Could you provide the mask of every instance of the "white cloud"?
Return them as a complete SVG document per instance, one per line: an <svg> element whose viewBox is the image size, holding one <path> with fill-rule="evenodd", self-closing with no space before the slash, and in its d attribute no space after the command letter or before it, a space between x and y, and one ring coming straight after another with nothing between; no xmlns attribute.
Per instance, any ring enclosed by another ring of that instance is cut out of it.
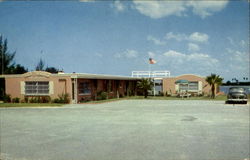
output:
<svg viewBox="0 0 250 160"><path fill-rule="evenodd" d="M173 50L169 50L169 51L164 53L163 55L168 57L172 57L177 58L175 57L179 58L182 58L186 56L186 55L179 52Z"/></svg>
<svg viewBox="0 0 250 160"><path fill-rule="evenodd" d="M104 56L102 54L98 53L96 53L95 56L102 58Z"/></svg>
<svg viewBox="0 0 250 160"><path fill-rule="evenodd" d="M165 39L170 40L170 39L174 39L178 41L187 40L187 35L183 34L178 34L180 33L175 34L172 32L170 32L166 34Z"/></svg>
<svg viewBox="0 0 250 160"><path fill-rule="evenodd" d="M168 66L169 68L167 69L177 72L182 73L186 72L187 73L202 73L207 74L211 73L214 69L214 67L219 65L219 61L216 59L207 54L199 53L186 54L172 50L170 50L162 54L162 57L158 58L159 60L159 65Z"/></svg>
<svg viewBox="0 0 250 160"><path fill-rule="evenodd" d="M243 47L247 46L247 45L246 41L242 40L240 42L240 46Z"/></svg>
<svg viewBox="0 0 250 160"><path fill-rule="evenodd" d="M226 48L226 51L231 54L232 52L233 54L233 50L229 48Z"/></svg>
<svg viewBox="0 0 250 160"><path fill-rule="evenodd" d="M227 0L223 1L204 1L206 0L198 1L197 0L191 1L169 1L171 0L165 1L156 0L152 1L148 1L134 0L134 8L140 12L142 14L151 18L156 19L165 17L173 15L178 16L186 16L187 13L190 8L194 14L199 16L202 18L206 18L207 16L211 16L214 13L220 11L227 6L228 2Z"/></svg>
<svg viewBox="0 0 250 160"><path fill-rule="evenodd" d="M95 0L78 0L81 2L95 2ZM2 0L0 0L0 1L1 1Z"/></svg>
<svg viewBox="0 0 250 160"><path fill-rule="evenodd" d="M156 45L164 45L167 43L165 42L160 40L154 37L149 35L148 37L147 35L147 40L150 41L151 41Z"/></svg>
<svg viewBox="0 0 250 160"><path fill-rule="evenodd" d="M234 46L235 44L232 38L231 37L227 37L228 40L230 44Z"/></svg>
<svg viewBox="0 0 250 160"><path fill-rule="evenodd" d="M198 61L199 64L199 62L201 63L205 63L207 65L209 64L211 67L211 64L215 64L219 62L217 59L211 57L207 54L198 53L194 53L187 56L187 58L188 61L195 61L193 62L197 61L196 62Z"/></svg>
<svg viewBox="0 0 250 160"><path fill-rule="evenodd" d="M242 51L235 49L230 48L226 48L226 54L223 58L224 61L226 62L224 68L228 68L226 69L230 70L230 75L234 76L235 77L239 76L237 77L248 76L249 74L249 68L250 63L249 54L247 50L243 51ZM233 48L238 48L235 44L235 47Z"/></svg>
<svg viewBox="0 0 250 160"><path fill-rule="evenodd" d="M168 50L170 51L165 52L163 55L169 58L176 59L181 59L181 62L187 61L185 62L192 61L196 61L196 63L200 63L202 59L202 63L206 61L210 63L216 63L219 61L216 59L212 58L207 54L198 53L186 54L181 53L173 50Z"/></svg>
<svg viewBox="0 0 250 160"><path fill-rule="evenodd" d="M226 49L229 54L230 55L227 55L232 62L236 62L236 65L243 65L245 63L249 63L250 59L249 61L249 56L246 52L242 52L237 50L233 50L233 49L228 48Z"/></svg>
<svg viewBox="0 0 250 160"><path fill-rule="evenodd" d="M123 52L121 53L117 53L113 56L116 58L136 58L138 56L138 52L134 50L130 50L128 49Z"/></svg>
<svg viewBox="0 0 250 160"><path fill-rule="evenodd" d="M194 51L195 52L200 50L200 47L196 44L192 43L188 43L188 50L190 51Z"/></svg>
<svg viewBox="0 0 250 160"><path fill-rule="evenodd" d="M243 48L247 46L247 42L245 40L241 40L239 41L232 39L234 38L228 37L227 38L227 39L232 47L242 46L241 47Z"/></svg>
<svg viewBox="0 0 250 160"><path fill-rule="evenodd" d="M156 54L152 52L148 52L148 56L152 58L155 57Z"/></svg>
<svg viewBox="0 0 250 160"><path fill-rule="evenodd" d="M113 5L114 5L114 8L119 12L121 12L125 10L125 5L118 0L116 0Z"/></svg>
<svg viewBox="0 0 250 160"><path fill-rule="evenodd" d="M210 16L215 12L216 12L220 11L226 7L228 3L228 1L204 1L206 0L199 1L195 0L197 1L191 1L187 2L187 6L193 7L192 8L193 13L202 17L203 18L208 17L206 16Z"/></svg>
<svg viewBox="0 0 250 160"><path fill-rule="evenodd" d="M207 42L209 38L209 36L207 34L198 32L195 32L189 35L177 33L176 34L172 32L170 32L166 34L165 39L169 40L172 39L176 40L177 41L181 41L185 40L195 42Z"/></svg>
<svg viewBox="0 0 250 160"><path fill-rule="evenodd" d="M134 0L134 8L138 10L141 14L148 16L154 19L156 19L168 16L173 15L181 16L186 9L184 6L184 2L182 1L157 1L159 0L152 1L148 1Z"/></svg>
<svg viewBox="0 0 250 160"><path fill-rule="evenodd" d="M209 38L210 37L206 34L197 32L192 33L189 37L190 42L191 41L202 42L207 42Z"/></svg>

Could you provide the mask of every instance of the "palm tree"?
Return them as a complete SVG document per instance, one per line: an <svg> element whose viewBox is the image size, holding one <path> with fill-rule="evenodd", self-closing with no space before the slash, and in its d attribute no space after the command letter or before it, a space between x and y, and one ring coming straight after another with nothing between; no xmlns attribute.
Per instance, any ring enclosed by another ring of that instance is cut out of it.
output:
<svg viewBox="0 0 250 160"><path fill-rule="evenodd" d="M151 90L152 90L153 84L152 80L150 78L148 79L144 78L140 81L138 81L137 86L138 88L142 90L144 97L145 98L147 98L148 94L148 91Z"/></svg>
<svg viewBox="0 0 250 160"><path fill-rule="evenodd" d="M222 84L223 78L218 75L214 74L210 74L212 75L206 77L206 80L211 87L212 95L211 96L214 100L215 96L215 88L216 86L220 86Z"/></svg>

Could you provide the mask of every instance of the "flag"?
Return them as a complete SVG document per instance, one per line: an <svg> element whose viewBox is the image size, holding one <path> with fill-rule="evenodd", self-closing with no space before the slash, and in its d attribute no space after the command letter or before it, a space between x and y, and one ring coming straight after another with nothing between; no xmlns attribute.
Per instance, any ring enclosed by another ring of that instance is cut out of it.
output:
<svg viewBox="0 0 250 160"><path fill-rule="evenodd" d="M155 64L156 62L154 59L150 58L149 59L149 64Z"/></svg>

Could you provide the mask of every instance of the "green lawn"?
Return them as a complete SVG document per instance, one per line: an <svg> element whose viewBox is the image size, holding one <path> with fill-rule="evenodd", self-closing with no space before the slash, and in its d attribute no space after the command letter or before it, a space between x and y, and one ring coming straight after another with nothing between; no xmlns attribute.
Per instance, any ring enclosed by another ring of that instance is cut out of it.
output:
<svg viewBox="0 0 250 160"><path fill-rule="evenodd" d="M109 99L103 100L89 101L83 102L79 102L82 104L93 104L104 103L116 101L128 99L130 99L130 97L124 97L122 98L118 98L120 99L116 98Z"/></svg>
<svg viewBox="0 0 250 160"><path fill-rule="evenodd" d="M224 101L228 98L227 97L226 95L219 95L221 96L216 96L216 98L214 99L209 98L211 97L204 97L206 96L200 97L191 97L187 98L173 97L157 96L148 96L148 98L146 99L155 100L153 99L158 100L220 100ZM127 98L129 99L144 99L144 97L142 96L136 96L132 97Z"/></svg>
<svg viewBox="0 0 250 160"><path fill-rule="evenodd" d="M184 98L174 97L156 96L148 96L147 100L208 100L215 101L217 100L226 101L227 97L226 95L219 95L221 96L216 96L216 98L214 99L209 98L211 97L204 97L206 96L200 97L196 97ZM0 107L49 107L55 107L62 106L65 104L51 103L0 103ZM110 102L121 100L130 99L145 99L144 96L133 96L131 97L125 97L117 99L118 98L103 100L95 101L81 102L83 103L90 104L94 104Z"/></svg>
<svg viewBox="0 0 250 160"><path fill-rule="evenodd" d="M62 106L65 104L50 103L0 103L0 107L49 107L47 106L52 107L57 107Z"/></svg>

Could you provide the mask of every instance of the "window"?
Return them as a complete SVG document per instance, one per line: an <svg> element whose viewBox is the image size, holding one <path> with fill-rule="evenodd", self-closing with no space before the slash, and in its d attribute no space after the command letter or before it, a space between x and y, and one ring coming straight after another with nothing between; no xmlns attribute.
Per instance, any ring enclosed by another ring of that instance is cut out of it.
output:
<svg viewBox="0 0 250 160"><path fill-rule="evenodd" d="M34 81L30 82L25 82L25 94L28 95L48 95L49 93L49 82L39 82Z"/></svg>
<svg viewBox="0 0 250 160"><path fill-rule="evenodd" d="M189 89L188 88L188 84L181 84L180 82L179 86L179 90L182 91L188 91Z"/></svg>
<svg viewBox="0 0 250 160"><path fill-rule="evenodd" d="M198 82L189 82L189 90L193 91L197 91L198 89Z"/></svg>
<svg viewBox="0 0 250 160"><path fill-rule="evenodd" d="M80 83L79 84L79 94L88 94L86 95L91 94L90 83L88 82L82 82Z"/></svg>
<svg viewBox="0 0 250 160"><path fill-rule="evenodd" d="M180 83L179 86L179 91L198 91L198 82L190 82L186 83Z"/></svg>
<svg viewBox="0 0 250 160"><path fill-rule="evenodd" d="M109 92L113 92L114 88L113 87L113 81L112 80L108 80L108 90Z"/></svg>

